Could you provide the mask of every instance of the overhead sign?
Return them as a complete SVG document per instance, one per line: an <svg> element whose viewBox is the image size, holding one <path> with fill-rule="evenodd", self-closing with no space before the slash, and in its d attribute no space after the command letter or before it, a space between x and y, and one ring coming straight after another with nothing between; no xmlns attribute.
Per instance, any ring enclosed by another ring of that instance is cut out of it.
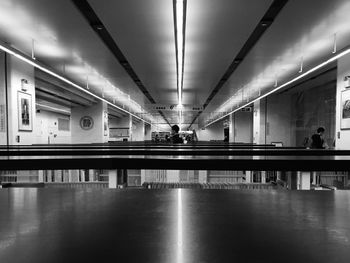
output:
<svg viewBox="0 0 350 263"><path fill-rule="evenodd" d="M179 106L175 104L171 105L159 104L150 104L146 106L149 110L164 111L203 111L203 106L199 105L182 105L182 107L179 107Z"/></svg>

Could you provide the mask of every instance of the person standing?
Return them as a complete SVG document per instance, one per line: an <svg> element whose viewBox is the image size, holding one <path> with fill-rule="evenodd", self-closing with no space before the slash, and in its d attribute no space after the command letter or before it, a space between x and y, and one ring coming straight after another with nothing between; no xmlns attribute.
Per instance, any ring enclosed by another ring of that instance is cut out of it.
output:
<svg viewBox="0 0 350 263"><path fill-rule="evenodd" d="M179 132L179 126L177 125L173 125L172 128L172 138L171 136L172 140L171 139L172 143L183 143L183 139L180 137Z"/></svg>

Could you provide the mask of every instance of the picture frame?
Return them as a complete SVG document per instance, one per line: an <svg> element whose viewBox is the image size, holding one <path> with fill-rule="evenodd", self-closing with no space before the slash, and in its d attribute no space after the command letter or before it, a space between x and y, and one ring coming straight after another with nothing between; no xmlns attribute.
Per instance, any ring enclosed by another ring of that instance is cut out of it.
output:
<svg viewBox="0 0 350 263"><path fill-rule="evenodd" d="M341 92L341 115L340 126L341 130L345 130L350 129L350 89L346 89Z"/></svg>
<svg viewBox="0 0 350 263"><path fill-rule="evenodd" d="M32 96L31 94L20 91L18 91L18 130L21 131L32 131L33 129L32 104Z"/></svg>

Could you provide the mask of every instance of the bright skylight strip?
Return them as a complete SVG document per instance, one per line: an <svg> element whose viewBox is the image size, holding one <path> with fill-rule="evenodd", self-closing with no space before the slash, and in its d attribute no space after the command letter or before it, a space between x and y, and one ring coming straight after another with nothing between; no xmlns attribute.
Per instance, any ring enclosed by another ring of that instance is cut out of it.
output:
<svg viewBox="0 0 350 263"><path fill-rule="evenodd" d="M184 57L185 35L185 19L186 13L185 15L186 5L187 4L186 0L174 0L175 16L175 31L176 49L177 55L176 53L177 65L177 85L178 105L180 106L182 105L183 85L184 62Z"/></svg>
<svg viewBox="0 0 350 263"><path fill-rule="evenodd" d="M327 65L346 55L350 53L350 48L348 48L320 64L312 68L306 72L281 85L266 93L249 102L224 115L209 123L204 126L204 128L209 126L222 119L228 116L253 103L262 99L291 84L305 77L310 74Z"/></svg>
<svg viewBox="0 0 350 263"><path fill-rule="evenodd" d="M181 105L182 103L182 95L183 71L183 67L184 49L183 51L184 43L184 30L183 32L184 26L184 1L182 0L176 0L176 20L177 44L176 42L178 53L177 52L178 70L178 100L178 104Z"/></svg>
<svg viewBox="0 0 350 263"><path fill-rule="evenodd" d="M68 84L89 95L99 100L104 102L113 107L134 117L151 125L153 124L149 122L130 112L122 108L91 92L78 85L64 77L54 72L43 65L36 60L33 60L28 58L24 55L14 49L4 46L6 45L0 44L0 49L9 54L12 55L29 64L36 68L37 68L47 73L52 76L57 78Z"/></svg>

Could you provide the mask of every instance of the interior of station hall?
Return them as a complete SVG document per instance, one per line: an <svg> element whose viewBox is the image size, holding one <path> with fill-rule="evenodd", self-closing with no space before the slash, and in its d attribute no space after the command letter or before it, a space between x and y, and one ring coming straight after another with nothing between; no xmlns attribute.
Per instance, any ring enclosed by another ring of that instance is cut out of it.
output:
<svg viewBox="0 0 350 263"><path fill-rule="evenodd" d="M350 47L350 0L0 0L0 262L12 263L99 262L274 262L350 262Z"/></svg>
<svg viewBox="0 0 350 263"><path fill-rule="evenodd" d="M171 126L178 125L182 136L195 132L199 142L213 142L273 144L285 147L308 147L312 136L320 126L325 128L325 141L330 149L345 150L350 149L349 99L350 57L349 0L328 1L306 1L264 0L260 1L202 0L181 1L183 8L181 12L175 9L177 1L140 0L118 1L88 1L0 0L0 144L13 146L30 145L103 144L122 142L166 142L167 136L171 136Z"/></svg>
<svg viewBox="0 0 350 263"><path fill-rule="evenodd" d="M258 143L278 142L285 146L303 146L306 140L321 126L325 127L325 136L329 147L340 149L350 149L350 135L341 112L349 83L349 56L346 51L350 42L349 34L348 1L289 1L272 15L267 13L273 1L205 1L193 0L187 2L183 58L183 79L179 81L177 75L180 49L175 43L173 3L169 1L110 1L104 4L92 0L87 3L94 13L90 18L80 1L63 1L48 3L44 1L18 1L2 0L0 12L1 62L1 129L0 144L5 145L89 143L103 143L122 140L135 141L152 140L152 133L169 132L171 125L178 124L183 132L196 130L199 141L223 141L227 135L229 142ZM28 106L31 123L30 127L20 128L20 108L17 101L23 94L31 100ZM92 128L82 129L81 122L83 116L91 117ZM330 59L333 61L308 74L311 70ZM179 108L179 87L183 106ZM43 72L48 69L57 76Z"/></svg>

